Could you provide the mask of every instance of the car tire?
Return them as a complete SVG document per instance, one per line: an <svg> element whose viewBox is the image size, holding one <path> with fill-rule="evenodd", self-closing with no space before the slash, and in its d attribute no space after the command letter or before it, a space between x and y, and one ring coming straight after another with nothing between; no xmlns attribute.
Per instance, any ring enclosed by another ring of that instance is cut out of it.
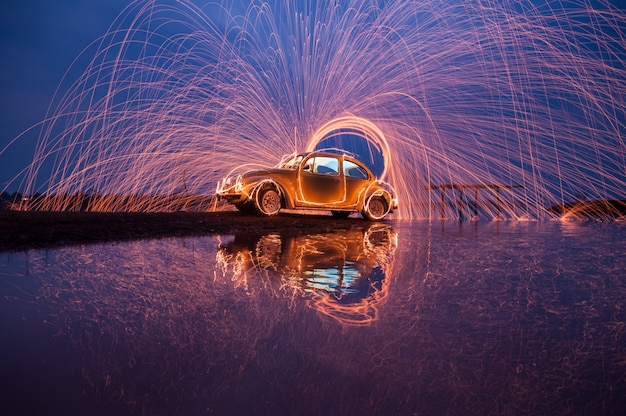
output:
<svg viewBox="0 0 626 416"><path fill-rule="evenodd" d="M361 214L368 220L373 221L379 221L383 219L389 211L387 201L381 196L376 195L369 198Z"/></svg>
<svg viewBox="0 0 626 416"><path fill-rule="evenodd" d="M277 215L281 208L281 197L275 187L271 186L264 186L258 191L256 201L256 207L259 213L265 216L272 216Z"/></svg>

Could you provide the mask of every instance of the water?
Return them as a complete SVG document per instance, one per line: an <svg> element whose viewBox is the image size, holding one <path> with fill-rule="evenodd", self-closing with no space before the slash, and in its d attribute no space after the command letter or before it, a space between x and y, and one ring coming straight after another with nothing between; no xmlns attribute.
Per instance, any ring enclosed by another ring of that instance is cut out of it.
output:
<svg viewBox="0 0 626 416"><path fill-rule="evenodd" d="M495 222L461 223L451 222L394 222L369 228L333 229L324 234L308 234L296 231L127 242L0 254L2 403L4 414L332 414L508 415L549 414L624 415L626 391L626 277L625 223Z"/></svg>

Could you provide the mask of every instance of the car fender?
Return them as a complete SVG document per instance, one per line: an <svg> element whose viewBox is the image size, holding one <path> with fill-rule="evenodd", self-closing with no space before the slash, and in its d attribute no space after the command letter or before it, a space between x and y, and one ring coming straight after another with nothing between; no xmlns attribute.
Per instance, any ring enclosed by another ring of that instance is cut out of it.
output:
<svg viewBox="0 0 626 416"><path fill-rule="evenodd" d="M285 187L278 181L274 179L263 179L258 182L253 188L249 195L249 199L256 201L259 191L265 186L271 186L275 188L281 197L284 204L284 208L293 209L294 205L292 197L289 193L285 191Z"/></svg>
<svg viewBox="0 0 626 416"><path fill-rule="evenodd" d="M388 212L392 212L395 208L394 199L393 193L388 190L384 188L389 185L380 181L376 181L371 184L367 187L363 193L364 195L360 209L361 210L365 209L369 203L372 197L377 196L381 196L385 199L388 208Z"/></svg>
<svg viewBox="0 0 626 416"><path fill-rule="evenodd" d="M379 188L368 194L364 200L363 207L364 209L369 203L369 202L373 197L378 196L382 196L385 201L387 204L388 210L390 211L392 206L391 199L392 199L390 195L386 190L382 189Z"/></svg>

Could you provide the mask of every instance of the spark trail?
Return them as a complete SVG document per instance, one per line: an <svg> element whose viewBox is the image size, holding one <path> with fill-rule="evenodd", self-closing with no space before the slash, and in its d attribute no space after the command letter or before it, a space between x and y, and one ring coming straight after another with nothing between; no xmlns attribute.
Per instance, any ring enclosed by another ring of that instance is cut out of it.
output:
<svg viewBox="0 0 626 416"><path fill-rule="evenodd" d="M457 1L301 1L201 3L182 1L136 1L123 12L99 42L84 52L91 59L82 76L58 94L43 127L33 162L21 178L26 195L38 191L57 196L47 200L44 209L71 209L74 200L63 196L96 192L89 210L142 210L169 209L145 196L210 195L219 179L240 164L275 165L283 154L312 149L337 132L350 131L367 141L370 153L381 153L385 166L378 169L399 193L399 218L439 217L440 194L427 189L446 184L501 185L504 215L510 218L543 218L547 206L581 198L598 199L625 198L626 180L625 112L626 94L626 13L602 1L539 2ZM495 188L480 188L481 211L495 218ZM443 198L454 204L459 195L450 190Z"/></svg>

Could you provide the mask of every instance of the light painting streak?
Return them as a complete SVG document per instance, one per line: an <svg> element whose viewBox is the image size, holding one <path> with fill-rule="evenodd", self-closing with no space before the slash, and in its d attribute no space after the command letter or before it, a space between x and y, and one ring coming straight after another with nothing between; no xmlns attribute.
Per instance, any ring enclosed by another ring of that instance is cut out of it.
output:
<svg viewBox="0 0 626 416"><path fill-rule="evenodd" d="M603 1L544 2L452 1L357 1L205 3L184 1L136 1L123 12L100 41L82 55L91 59L81 77L59 91L44 122L32 164L15 181L26 196L39 192L55 196L43 200L37 209L77 209L75 194L90 195L87 209L101 211L164 210L180 208L181 202L201 199L200 207L208 210L215 184L242 163L275 166L281 155L309 150L341 129L357 129L384 158L383 176L398 192L400 219L439 217L440 193L428 189L445 184L497 184L503 204L496 213L494 188L480 188L481 216L512 218L540 218L549 216L546 207L580 199L624 199L626 186L625 104L626 100L626 13ZM446 204L456 205L460 194L450 191L443 196ZM461 205L458 213L471 216L471 204Z"/></svg>
<svg viewBox="0 0 626 416"><path fill-rule="evenodd" d="M393 228L385 224L376 224L363 227L318 234L268 234L256 237L251 233L244 233L245 237L221 245L216 255L216 269L221 272L221 278L229 277L235 287L248 289L249 276L264 277L270 282L280 275L281 287L273 293L287 297L306 297L306 304L323 315L345 326L368 326L379 319L382 306L387 302L391 283L395 279L394 272L395 254L398 243L398 234Z"/></svg>

